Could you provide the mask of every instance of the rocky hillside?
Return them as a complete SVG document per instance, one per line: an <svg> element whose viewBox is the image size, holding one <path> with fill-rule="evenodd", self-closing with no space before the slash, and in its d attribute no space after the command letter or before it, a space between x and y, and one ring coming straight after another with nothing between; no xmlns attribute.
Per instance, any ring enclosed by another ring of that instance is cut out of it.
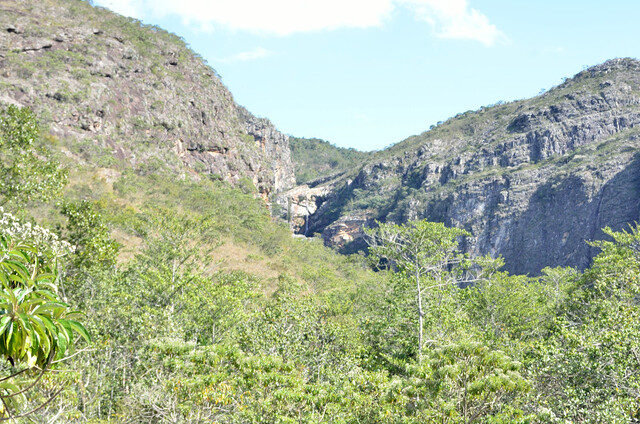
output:
<svg viewBox="0 0 640 424"><path fill-rule="evenodd" d="M474 235L464 243L469 253L503 255L508 271L520 273L537 273L545 266L569 265L584 269L597 251L584 242L602 237L601 228L607 226L618 230L640 218L640 62L629 59L616 59L586 70L536 98L497 105L458 115L435 128L378 153L355 171L314 186L298 187L278 199L297 233L321 233L326 243L346 251L363 248L362 226L374 225L374 220L401 222L421 218L442 222L469 230Z"/></svg>
<svg viewBox="0 0 640 424"><path fill-rule="evenodd" d="M46 139L74 163L91 166L110 179L132 170L139 175L158 173L198 179L203 175L236 183L254 185L267 202L276 193L292 190L277 197L280 213L289 220L295 232L307 235L321 233L326 243L347 252L363 248L362 227L378 220L402 222L422 217L465 228L474 235L464 242L468 253L503 255L511 272L536 273L549 264L585 268L596 251L584 241L601 237L604 225L617 230L640 218L640 61L616 59L584 71L537 98L488 107L459 115L432 129L372 155L338 149L318 140L294 140L299 170L314 171L300 177L296 188L289 140L267 120L256 118L237 104L216 73L177 36L78 0L0 0L0 102L31 107L50 134Z"/></svg>
<svg viewBox="0 0 640 424"><path fill-rule="evenodd" d="M294 186L294 177L287 137L277 131L269 121L257 118L236 104L216 73L178 37L156 27L148 26L78 0L0 0L0 102L32 107L65 153L78 161L112 169L132 168L141 173L167 170L182 176L204 174L234 182L247 177L267 200L269 194Z"/></svg>

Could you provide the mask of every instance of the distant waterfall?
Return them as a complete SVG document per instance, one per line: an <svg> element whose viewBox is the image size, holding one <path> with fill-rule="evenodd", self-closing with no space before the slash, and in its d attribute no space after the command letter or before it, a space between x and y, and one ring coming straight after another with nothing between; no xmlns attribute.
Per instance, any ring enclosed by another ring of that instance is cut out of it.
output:
<svg viewBox="0 0 640 424"><path fill-rule="evenodd" d="M308 208L305 208L306 212L305 223L305 229L304 236L307 237L309 222L309 212Z"/></svg>

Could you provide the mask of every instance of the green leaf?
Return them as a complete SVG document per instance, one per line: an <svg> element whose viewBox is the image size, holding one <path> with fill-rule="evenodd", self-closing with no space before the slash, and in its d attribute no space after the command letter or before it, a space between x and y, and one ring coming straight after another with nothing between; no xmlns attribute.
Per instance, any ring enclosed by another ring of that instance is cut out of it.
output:
<svg viewBox="0 0 640 424"><path fill-rule="evenodd" d="M43 273L36 276L35 281L48 280L55 280L57 276L56 274L49 272L45 273Z"/></svg>
<svg viewBox="0 0 640 424"><path fill-rule="evenodd" d="M45 316L39 316L39 317L43 322L48 331L51 338L52 338L52 342L56 342L58 337L58 330L54 323L49 317Z"/></svg>
<svg viewBox="0 0 640 424"><path fill-rule="evenodd" d="M73 330L68 320L61 319L57 321L61 327L62 327L67 337L68 343L71 344L73 339Z"/></svg>
<svg viewBox="0 0 640 424"><path fill-rule="evenodd" d="M4 333L4 332L11 321L11 318L8 316L3 316L0 320L0 334Z"/></svg>
<svg viewBox="0 0 640 424"><path fill-rule="evenodd" d="M24 279L26 280L30 274L28 270L24 264L19 262L11 261L5 261L1 263L3 267L16 273Z"/></svg>
<svg viewBox="0 0 640 424"><path fill-rule="evenodd" d="M35 305L39 305L44 303L48 300L41 298L34 298L24 301L22 304L22 309L24 310L28 310L31 306Z"/></svg>
<svg viewBox="0 0 640 424"><path fill-rule="evenodd" d="M54 286L56 285L46 285L47 286L51 286L52 290L46 290L42 289L42 286L45 286L45 284L41 284L38 289L33 292L35 294L43 297L47 300L54 302L58 301L58 299L54 291L58 288Z"/></svg>
<svg viewBox="0 0 640 424"><path fill-rule="evenodd" d="M17 385L16 385L8 381L2 381L4 382L0 382L0 390L5 390L11 393L15 393L21 390L20 389Z"/></svg>
<svg viewBox="0 0 640 424"><path fill-rule="evenodd" d="M10 352L10 343L12 339L13 330L14 328L13 321L10 321L5 341L5 346L8 352L9 350Z"/></svg>
<svg viewBox="0 0 640 424"><path fill-rule="evenodd" d="M87 343L91 343L91 338L89 334L85 328L82 324L76 321L71 320L67 320L67 321L73 330L74 330L84 338Z"/></svg>
<svg viewBox="0 0 640 424"><path fill-rule="evenodd" d="M28 330L31 330L31 327L29 317L23 312L18 312L18 316L19 320L24 328Z"/></svg>
<svg viewBox="0 0 640 424"><path fill-rule="evenodd" d="M64 356L64 354L66 351L70 341L64 331L60 331L58 334L57 341L57 349L58 351L56 356L57 358L58 359Z"/></svg>
<svg viewBox="0 0 640 424"><path fill-rule="evenodd" d="M39 305L34 309L33 313L41 314L48 313L54 316L58 316L66 311L67 305L59 303L50 302L42 305Z"/></svg>

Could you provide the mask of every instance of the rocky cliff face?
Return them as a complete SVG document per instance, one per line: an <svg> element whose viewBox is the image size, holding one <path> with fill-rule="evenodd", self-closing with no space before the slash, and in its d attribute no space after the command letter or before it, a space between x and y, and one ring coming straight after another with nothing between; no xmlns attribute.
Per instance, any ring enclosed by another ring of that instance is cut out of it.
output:
<svg viewBox="0 0 640 424"><path fill-rule="evenodd" d="M640 218L640 62L627 58L610 61L582 72L541 96L528 100L497 105L458 115L432 130L404 141L381 153L354 172L332 181L313 214L304 218L308 233L321 232L327 243L348 251L363 247L362 225L373 225L374 220L401 222L424 218L468 229L474 236L464 242L464 249L474 254L503 255L508 271L535 274L546 266L568 265L585 268L595 252L585 241L602 237L601 228L608 225L617 230Z"/></svg>
<svg viewBox="0 0 640 424"><path fill-rule="evenodd" d="M213 174L232 183L243 177L249 178L265 198L270 194L294 186L294 177L287 137L277 131L269 121L257 118L235 104L231 95L214 71L176 36L155 27L150 27L79 0L0 0L0 102L31 107L50 131L65 143L68 154L100 166L115 167L132 167L139 172L149 172L163 166L178 174Z"/></svg>

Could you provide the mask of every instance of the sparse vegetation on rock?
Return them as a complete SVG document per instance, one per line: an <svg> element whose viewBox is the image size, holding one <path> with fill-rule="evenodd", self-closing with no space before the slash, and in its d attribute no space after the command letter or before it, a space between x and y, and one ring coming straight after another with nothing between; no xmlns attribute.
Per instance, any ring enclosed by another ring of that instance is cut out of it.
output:
<svg viewBox="0 0 640 424"><path fill-rule="evenodd" d="M376 220L401 223L424 218L463 228L473 234L464 247L465 251L477 255L486 254L503 255L508 271L537 274L546 266L567 265L585 269L596 251L583 241L604 237L600 229L606 226L619 230L640 218L640 206L637 201L640 176L638 152L640 148L637 126L640 121L640 62L632 59L616 59L583 71L543 94L532 99L499 104L458 115L430 130L401 142L366 159L360 167L327 183L328 190L313 214L308 217L308 233L332 233L335 225L354 217L366 225ZM364 249L361 226L350 233L351 246L333 242L333 237L325 237L326 241L344 251Z"/></svg>

